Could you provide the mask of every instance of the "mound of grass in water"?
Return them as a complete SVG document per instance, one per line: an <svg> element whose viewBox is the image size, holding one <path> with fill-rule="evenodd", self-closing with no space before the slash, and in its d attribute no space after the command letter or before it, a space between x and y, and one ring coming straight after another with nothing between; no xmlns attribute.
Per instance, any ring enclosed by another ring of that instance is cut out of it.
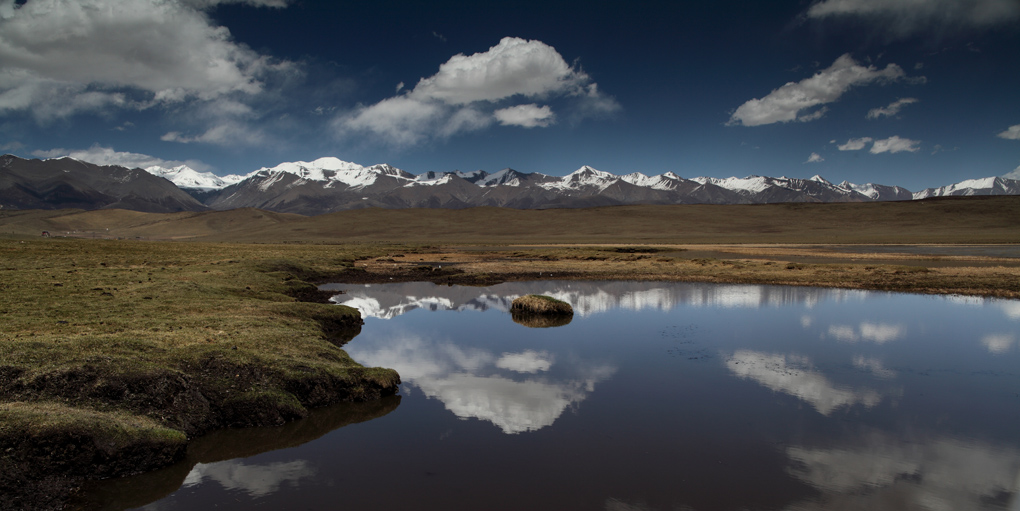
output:
<svg viewBox="0 0 1020 511"><path fill-rule="evenodd" d="M545 295L526 295L513 300L510 311L528 314L547 315L562 315L573 316L573 311L572 306L568 303Z"/></svg>

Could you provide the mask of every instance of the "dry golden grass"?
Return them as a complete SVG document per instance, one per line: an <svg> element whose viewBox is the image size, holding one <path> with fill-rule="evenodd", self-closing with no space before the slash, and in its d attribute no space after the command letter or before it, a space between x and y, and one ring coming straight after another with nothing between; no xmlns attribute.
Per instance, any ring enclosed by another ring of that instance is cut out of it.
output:
<svg viewBox="0 0 1020 511"><path fill-rule="evenodd" d="M161 214L116 211L0 212L0 234L37 237L42 230L81 236L252 242L360 242L504 244L597 243L741 244L752 243L834 244L937 243L1020 243L1020 196L998 196L899 202L816 204L626 206L580 209L524 210L485 207L460 210L424 209L361 209L310 217L244 209L216 212Z"/></svg>

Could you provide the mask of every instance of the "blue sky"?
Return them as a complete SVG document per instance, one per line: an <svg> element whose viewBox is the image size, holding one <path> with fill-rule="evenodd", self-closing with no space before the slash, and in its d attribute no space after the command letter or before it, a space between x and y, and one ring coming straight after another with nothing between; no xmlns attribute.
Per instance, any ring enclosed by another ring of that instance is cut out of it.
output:
<svg viewBox="0 0 1020 511"><path fill-rule="evenodd" d="M366 165L386 162L411 172L512 168L562 176L584 165L619 174L675 172L683 177L768 175L896 184L915 190L993 175L1020 177L1020 0L834 0L662 2L344 2L317 0L0 0L0 149L26 157L74 156L88 161L136 166L185 164L218 174L243 173L284 162L332 156Z"/></svg>

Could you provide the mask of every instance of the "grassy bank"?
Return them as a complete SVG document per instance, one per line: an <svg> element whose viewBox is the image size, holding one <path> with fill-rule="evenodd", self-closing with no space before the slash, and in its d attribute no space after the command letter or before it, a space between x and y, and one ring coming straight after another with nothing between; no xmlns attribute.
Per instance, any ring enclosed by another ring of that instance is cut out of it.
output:
<svg viewBox="0 0 1020 511"><path fill-rule="evenodd" d="M306 415L308 408L343 401L374 399L395 392L399 378L393 370L361 367L338 346L360 328L361 318L354 309L304 301L322 298L310 282L350 272L356 259L380 254L384 247L265 246L50 239L0 242L0 313L5 321L0 333L0 481L3 508L26 507L20 498L52 497L58 501L81 476L111 476L151 469L181 458L188 438L224 426L274 425ZM32 502L27 507L47 506L45 502Z"/></svg>

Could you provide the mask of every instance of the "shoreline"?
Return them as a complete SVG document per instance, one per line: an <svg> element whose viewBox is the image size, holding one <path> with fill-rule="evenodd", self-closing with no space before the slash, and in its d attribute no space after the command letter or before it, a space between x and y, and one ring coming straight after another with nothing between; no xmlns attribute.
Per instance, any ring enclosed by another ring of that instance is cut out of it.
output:
<svg viewBox="0 0 1020 511"><path fill-rule="evenodd" d="M875 264L891 255L856 254L844 261L821 245L678 245L674 244L522 245L306 244L273 245L48 239L0 242L3 259L0 306L11 326L0 334L0 447L5 505L58 509L88 476L114 477L163 467L181 458L191 438L219 427L277 425L306 415L309 409L343 401L372 400L396 392L399 376L389 369L360 367L340 347L360 332L360 315L325 301L335 293L319 290L317 284L416 281L477 286L524 280L632 280L827 287L1020 299L1020 266L981 256L940 256L944 260L985 265L929 267L922 264L931 256L893 255L901 264ZM113 441L113 448L68 450L68 445L105 445ZM806 255L830 262L804 263L787 260ZM709 247L720 257L695 257Z"/></svg>

